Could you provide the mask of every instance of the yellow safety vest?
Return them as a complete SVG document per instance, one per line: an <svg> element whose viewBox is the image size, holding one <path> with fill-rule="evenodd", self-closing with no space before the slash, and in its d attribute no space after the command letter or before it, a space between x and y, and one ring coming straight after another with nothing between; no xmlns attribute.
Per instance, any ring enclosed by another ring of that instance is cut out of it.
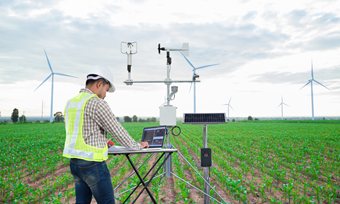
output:
<svg viewBox="0 0 340 204"><path fill-rule="evenodd" d="M69 158L76 158L85 160L90 161L96 161L100 162L108 159L108 148L107 144L104 148L99 148L91 146L86 144L83 138L83 131L84 115L85 105L88 100L93 97L98 97L97 95L88 93L79 93L76 97L69 100L66 105L65 110L65 121L66 137L64 149L63 156Z"/></svg>

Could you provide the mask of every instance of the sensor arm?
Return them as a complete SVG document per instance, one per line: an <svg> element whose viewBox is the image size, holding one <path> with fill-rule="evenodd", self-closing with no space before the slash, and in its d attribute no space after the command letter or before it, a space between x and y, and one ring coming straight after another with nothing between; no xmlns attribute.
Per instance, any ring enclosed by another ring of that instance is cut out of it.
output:
<svg viewBox="0 0 340 204"><path fill-rule="evenodd" d="M165 51L167 52L166 56L167 60L167 78L163 81L134 81L131 79L132 61L132 54L136 54L137 52L137 42L123 42L122 40L121 45L121 53L127 55L127 63L128 79L123 82L127 85L131 85L134 83L164 83L167 85L169 85L173 83L184 83L201 82L195 79L197 78L193 78L193 80L184 80L172 81L170 78L171 62L170 51L181 51L184 56L189 56L189 43L183 43L183 45L181 49L175 48L161 47L160 43L159 45L158 43L158 52L160 55L161 51ZM126 44L130 51L123 51L122 46L122 44ZM135 44L136 48L136 52L132 52L132 48Z"/></svg>
<svg viewBox="0 0 340 204"><path fill-rule="evenodd" d="M122 40L121 45L121 52L122 54L126 54L127 56L127 65L128 77L128 81L132 82L131 77L132 60L132 55L137 53L137 42L123 42ZM130 51L127 51L123 52L122 45L122 44L126 44L129 50ZM136 46L136 50L134 51L132 51L132 47ZM131 85L130 83L129 85Z"/></svg>
<svg viewBox="0 0 340 204"><path fill-rule="evenodd" d="M196 81L190 80L181 80L171 81L173 80L167 81L168 80L160 81L137 81L127 80L122 83L126 83L128 85L132 85L134 83L163 83L167 84L178 83L185 83L200 82L200 80L194 80Z"/></svg>

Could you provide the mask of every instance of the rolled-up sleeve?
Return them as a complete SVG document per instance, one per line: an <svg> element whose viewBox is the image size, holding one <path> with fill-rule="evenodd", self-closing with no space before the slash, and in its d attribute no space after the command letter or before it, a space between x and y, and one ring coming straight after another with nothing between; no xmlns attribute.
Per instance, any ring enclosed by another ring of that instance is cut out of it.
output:
<svg viewBox="0 0 340 204"><path fill-rule="evenodd" d="M141 145L134 140L129 134L121 125L117 120L106 101L102 100L102 102L98 104L98 108L96 110L95 118L101 125L104 130L108 132L113 139L123 146L128 147L139 149L141 148Z"/></svg>

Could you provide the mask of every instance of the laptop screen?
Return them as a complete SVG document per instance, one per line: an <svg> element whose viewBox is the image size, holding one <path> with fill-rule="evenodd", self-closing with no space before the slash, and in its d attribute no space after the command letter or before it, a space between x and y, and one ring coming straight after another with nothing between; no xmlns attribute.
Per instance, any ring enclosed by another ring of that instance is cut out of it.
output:
<svg viewBox="0 0 340 204"><path fill-rule="evenodd" d="M159 148L163 146L163 144L166 132L166 127L164 126L160 126L158 127L145 127L143 131L142 142L148 142L149 146L149 148Z"/></svg>

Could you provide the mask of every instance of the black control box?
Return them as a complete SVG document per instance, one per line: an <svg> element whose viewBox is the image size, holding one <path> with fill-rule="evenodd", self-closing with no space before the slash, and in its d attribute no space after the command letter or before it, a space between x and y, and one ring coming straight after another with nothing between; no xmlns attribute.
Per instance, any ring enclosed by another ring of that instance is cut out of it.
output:
<svg viewBox="0 0 340 204"><path fill-rule="evenodd" d="M201 151L201 167L211 167L212 165L211 149L209 148L202 148Z"/></svg>

